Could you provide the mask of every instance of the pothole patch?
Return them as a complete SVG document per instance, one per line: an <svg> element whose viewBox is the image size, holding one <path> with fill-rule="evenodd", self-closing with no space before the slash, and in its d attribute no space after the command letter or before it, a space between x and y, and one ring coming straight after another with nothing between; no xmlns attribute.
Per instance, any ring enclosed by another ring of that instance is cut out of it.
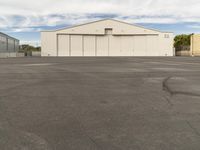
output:
<svg viewBox="0 0 200 150"><path fill-rule="evenodd" d="M196 96L200 96L200 78L185 78L173 77L169 77L164 80L163 81L163 89L169 93L170 93L171 96L179 94L181 95Z"/></svg>

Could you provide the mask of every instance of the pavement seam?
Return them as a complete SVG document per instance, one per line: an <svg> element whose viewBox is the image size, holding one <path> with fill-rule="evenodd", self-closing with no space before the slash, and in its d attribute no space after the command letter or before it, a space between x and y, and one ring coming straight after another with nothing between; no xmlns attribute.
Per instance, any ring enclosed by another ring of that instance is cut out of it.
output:
<svg viewBox="0 0 200 150"><path fill-rule="evenodd" d="M200 134L196 128L192 126L192 124L188 121L186 121L187 125L192 129L194 133L200 137Z"/></svg>

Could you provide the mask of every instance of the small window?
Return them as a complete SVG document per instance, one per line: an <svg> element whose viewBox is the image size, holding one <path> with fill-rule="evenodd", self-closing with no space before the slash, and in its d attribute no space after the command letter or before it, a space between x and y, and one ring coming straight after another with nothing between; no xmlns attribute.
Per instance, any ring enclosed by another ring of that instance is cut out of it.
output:
<svg viewBox="0 0 200 150"><path fill-rule="evenodd" d="M108 35L112 35L112 28L106 28L105 30L105 34Z"/></svg>
<svg viewBox="0 0 200 150"><path fill-rule="evenodd" d="M169 38L169 34L165 34L164 37L165 38Z"/></svg>

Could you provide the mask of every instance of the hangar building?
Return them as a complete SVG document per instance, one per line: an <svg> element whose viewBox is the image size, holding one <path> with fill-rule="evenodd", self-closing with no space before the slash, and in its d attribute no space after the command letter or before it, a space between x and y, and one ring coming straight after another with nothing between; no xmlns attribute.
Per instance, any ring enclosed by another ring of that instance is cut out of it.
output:
<svg viewBox="0 0 200 150"><path fill-rule="evenodd" d="M200 56L200 34L193 34L191 35L191 39L190 54L192 56Z"/></svg>
<svg viewBox="0 0 200 150"><path fill-rule="evenodd" d="M19 49L19 40L5 34L0 32L0 53L4 53L17 52Z"/></svg>
<svg viewBox="0 0 200 150"><path fill-rule="evenodd" d="M156 30L150 29L145 28L137 25L134 25L119 21L110 19L107 19L94 22L62 29L57 30L53 31L41 31L41 38L42 56L173 56L173 33L169 32L164 32Z"/></svg>

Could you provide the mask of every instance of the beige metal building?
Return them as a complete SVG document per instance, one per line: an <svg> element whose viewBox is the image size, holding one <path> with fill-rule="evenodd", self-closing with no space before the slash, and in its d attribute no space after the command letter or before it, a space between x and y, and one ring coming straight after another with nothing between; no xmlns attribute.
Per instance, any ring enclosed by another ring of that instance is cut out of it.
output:
<svg viewBox="0 0 200 150"><path fill-rule="evenodd" d="M200 34L193 34L191 37L191 45L190 52L191 54L189 55L194 56L200 56Z"/></svg>
<svg viewBox="0 0 200 150"><path fill-rule="evenodd" d="M163 32L156 30L149 29L136 25L134 25L110 19L107 19L94 22L63 29L52 31L42 31L41 36L42 56L173 56L173 37L174 39L173 33L169 32Z"/></svg>

